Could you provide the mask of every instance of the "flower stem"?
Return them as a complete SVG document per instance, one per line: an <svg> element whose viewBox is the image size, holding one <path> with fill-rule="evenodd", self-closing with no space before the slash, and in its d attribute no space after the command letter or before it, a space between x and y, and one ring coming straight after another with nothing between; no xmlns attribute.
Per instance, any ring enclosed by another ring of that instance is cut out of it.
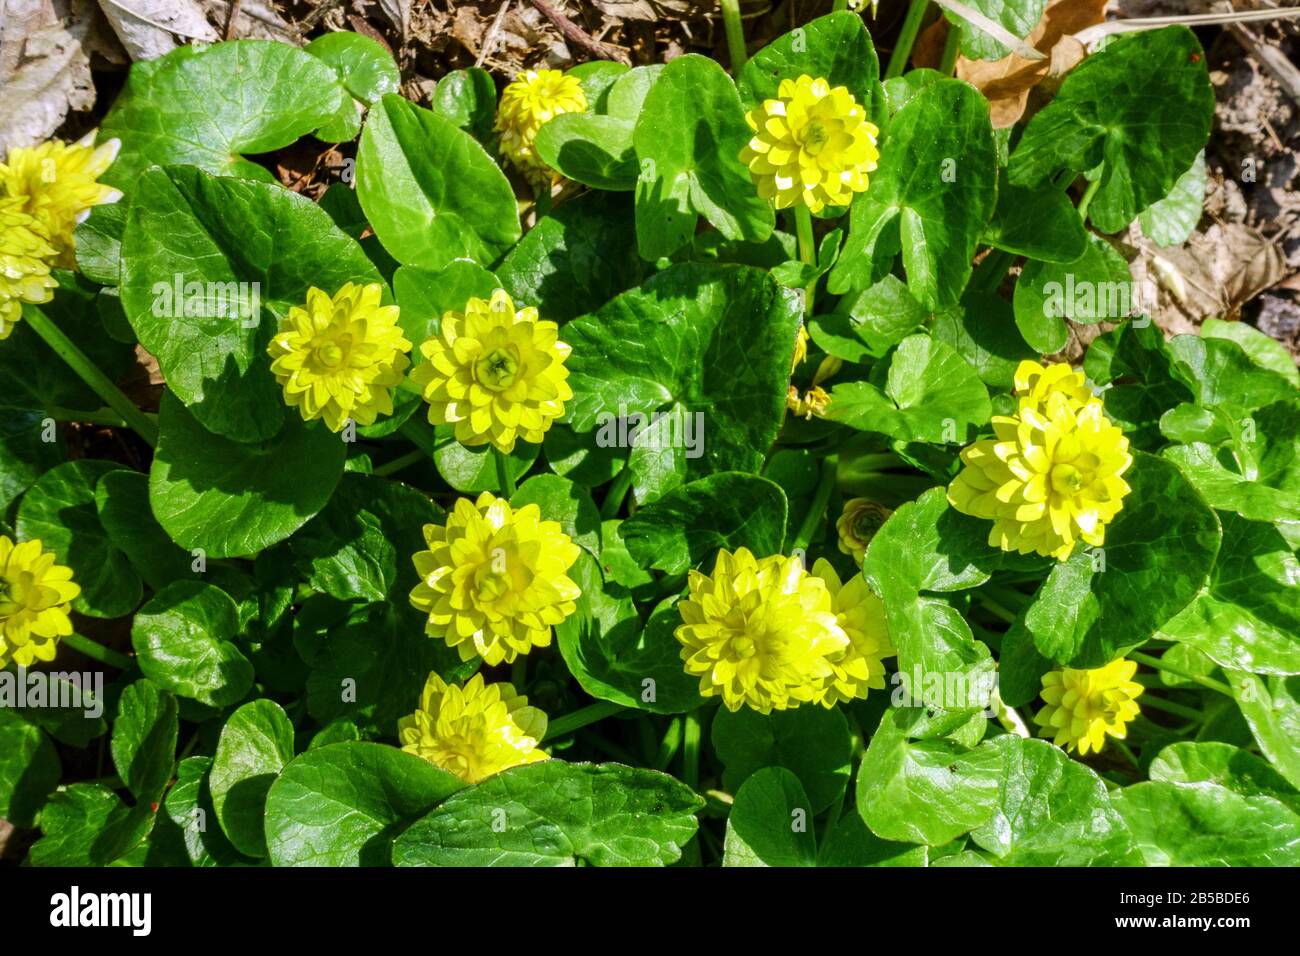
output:
<svg viewBox="0 0 1300 956"><path fill-rule="evenodd" d="M61 642L69 648L103 664L125 671L131 669L135 663L133 659L103 646L81 635L75 633L61 638Z"/></svg>
<svg viewBox="0 0 1300 956"><path fill-rule="evenodd" d="M670 723L658 749L654 762L654 768L665 772L680 748L683 736L683 722L681 717L674 717Z"/></svg>
<svg viewBox="0 0 1300 956"><path fill-rule="evenodd" d="M426 456L432 458L438 447L433 429L424 420L412 418L407 420L398 430L400 434L404 436L420 449Z"/></svg>
<svg viewBox="0 0 1300 956"><path fill-rule="evenodd" d="M125 428L129 426L123 418L110 409L103 409L95 411L85 411L47 405L45 410L47 415L57 421L99 425L108 427Z"/></svg>
<svg viewBox="0 0 1300 956"><path fill-rule="evenodd" d="M832 12L847 10L848 0L833 0Z"/></svg>
<svg viewBox="0 0 1300 956"><path fill-rule="evenodd" d="M1141 707L1149 706L1157 710L1161 710L1176 716L1195 721L1200 724L1204 719L1204 715L1192 708L1150 695L1144 695L1139 698Z"/></svg>
<svg viewBox="0 0 1300 956"><path fill-rule="evenodd" d="M795 217L797 238L800 261L807 265L816 267L817 261L811 213L806 205L799 203L795 208ZM812 317L817 280L816 277L805 289L805 316Z"/></svg>
<svg viewBox="0 0 1300 956"><path fill-rule="evenodd" d="M563 737L624 710L621 705L606 701L599 701L552 721L543 742L548 742Z"/></svg>
<svg viewBox="0 0 1300 956"><path fill-rule="evenodd" d="M969 285L973 291L995 292L1015 260L1014 255L1003 250L993 248L976 268Z"/></svg>
<svg viewBox="0 0 1300 956"><path fill-rule="evenodd" d="M429 456L422 450L418 449L373 468L372 475L380 477L385 477L399 472L412 465L427 461Z"/></svg>
<svg viewBox="0 0 1300 956"><path fill-rule="evenodd" d="M1077 208L1080 218L1086 222L1089 207L1094 196L1100 187L1102 176L1102 172L1100 169L1096 178L1088 184Z"/></svg>
<svg viewBox="0 0 1300 956"><path fill-rule="evenodd" d="M721 5L725 31L733 74L738 76L747 59L746 47L738 0L721 0Z"/></svg>
<svg viewBox="0 0 1300 956"><path fill-rule="evenodd" d="M158 429L156 423L127 398L109 378L37 307L26 303L23 307L24 317L33 329L78 375L85 383L145 441L152 447L157 445Z"/></svg>
<svg viewBox="0 0 1300 956"><path fill-rule="evenodd" d="M921 27L929 0L912 0L910 4L897 41L889 59L884 79L900 76L904 71L913 46Z"/></svg>
<svg viewBox="0 0 1300 956"><path fill-rule="evenodd" d="M608 520L616 517L631 486L632 478L629 462L615 478L606 494L601 510L602 519Z"/></svg>
<svg viewBox="0 0 1300 956"><path fill-rule="evenodd" d="M507 455L494 445L493 449L499 486L502 496L508 499L514 495L517 489L510 468L510 463Z"/></svg>
<svg viewBox="0 0 1300 956"><path fill-rule="evenodd" d="M960 30L950 22L938 71L946 76L953 75L957 58L960 50Z"/></svg>
<svg viewBox="0 0 1300 956"><path fill-rule="evenodd" d="M823 460L820 479L812 501L795 538L792 550L806 550L823 516L834 488L838 463L836 455L830 455Z"/></svg>
<svg viewBox="0 0 1300 956"><path fill-rule="evenodd" d="M698 710L686 713L683 731L683 781L694 790L698 790L700 778L700 754L702 731L701 721Z"/></svg>
<svg viewBox="0 0 1300 956"><path fill-rule="evenodd" d="M1233 698L1231 687L1221 682L1189 671L1176 665L1166 662L1161 658L1157 658L1138 651L1130 651L1127 656L1134 661L1164 672L1192 681L1201 686Z"/></svg>

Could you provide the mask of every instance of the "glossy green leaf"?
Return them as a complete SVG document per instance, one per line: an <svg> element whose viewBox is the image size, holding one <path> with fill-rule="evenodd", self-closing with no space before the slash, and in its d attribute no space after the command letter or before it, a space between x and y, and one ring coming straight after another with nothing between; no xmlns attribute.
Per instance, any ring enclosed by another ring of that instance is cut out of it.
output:
<svg viewBox="0 0 1300 956"><path fill-rule="evenodd" d="M1230 513L1220 513L1224 540L1204 588L1183 611L1160 627L1162 635L1199 649L1220 666L1262 674L1300 674L1300 603L1296 599L1296 588L1300 580L1300 562L1281 534L1269 523L1248 521Z"/></svg>
<svg viewBox="0 0 1300 956"><path fill-rule="evenodd" d="M998 810L1004 759L1000 749L987 745L971 750L944 739L909 740L907 728L912 718L906 710L889 709L872 739L857 776L857 808L869 828L882 839L939 846L988 822Z"/></svg>
<svg viewBox="0 0 1300 956"><path fill-rule="evenodd" d="M1231 670L1227 675L1236 701L1260 749L1273 765L1293 786L1300 788L1300 676L1259 676Z"/></svg>
<svg viewBox="0 0 1300 956"><path fill-rule="evenodd" d="M613 764L593 765L550 760L512 768L453 795L430 813L410 826L394 843L393 860L399 866L573 866L580 861L593 866L663 865L675 862L697 829L695 815L704 802L688 788L665 774Z"/></svg>
<svg viewBox="0 0 1300 956"><path fill-rule="evenodd" d="M738 81L742 103L747 110L777 96L780 82L785 79L795 80L801 75L824 78L833 86L845 86L858 102L866 107L871 118L879 126L883 126L884 95L880 83L879 62L869 33L860 15L846 12L838 12L812 20L794 31L782 35L750 57L741 71Z"/></svg>
<svg viewBox="0 0 1300 956"><path fill-rule="evenodd" d="M1167 197L1206 144L1215 103L1202 47L1191 30L1182 25L1121 36L1069 72L1055 98L1032 118L1010 159L1009 176L1012 184L1039 187L1063 172L1083 173L1103 164L1100 186L1089 207L1089 220L1104 233L1122 231L1142 210Z"/></svg>
<svg viewBox="0 0 1300 956"><path fill-rule="evenodd" d="M880 432L901 440L940 443L963 441L970 433L970 429L987 421L992 411L987 390L972 367L948 345L926 334L915 334L903 340L890 359L883 390L868 382L851 382L835 386L831 391L831 403L825 417L865 431Z"/></svg>
<svg viewBox="0 0 1300 956"><path fill-rule="evenodd" d="M42 808L59 783L62 771L59 756L52 742L40 728L26 721L11 709L0 707L0 818L19 828L33 828Z"/></svg>
<svg viewBox="0 0 1300 956"><path fill-rule="evenodd" d="M536 224L505 258L497 270L502 284L518 304L536 306L542 319L563 323L600 307L613 297L640 282L647 268L637 253L631 201L629 197L590 192L561 204Z"/></svg>
<svg viewBox="0 0 1300 956"><path fill-rule="evenodd" d="M386 745L363 742L344 742L321 747L296 758L284 768L267 795L265 836L272 866L388 866L393 841L403 827L464 786L460 780L423 759Z"/></svg>
<svg viewBox="0 0 1300 956"><path fill-rule="evenodd" d="M126 88L100 126L100 140L116 137L123 141L120 154L104 180L125 189L135 189L138 177L151 165L189 165L217 174L272 181L270 171L243 157L276 151L331 120L345 94L333 70L314 56L287 44L262 40L241 40L197 48L182 48L144 67L142 63L133 70Z"/></svg>
<svg viewBox="0 0 1300 956"><path fill-rule="evenodd" d="M356 242L335 226L328 214L306 198L275 185L213 176L189 166L147 170L137 181L123 241L122 304L142 345L156 356L170 391L191 409L191 413L209 432L245 443L269 439L280 430L281 391L272 374L266 348L288 308L304 303L308 289L318 286L332 294L347 282L382 283L381 277Z"/></svg>
<svg viewBox="0 0 1300 956"><path fill-rule="evenodd" d="M421 530L426 524L443 522L445 515L425 494L397 481L350 473L341 479L338 489L324 509L289 540L297 563L313 588L344 601L381 601L387 598L404 601L418 580L410 556L426 547Z"/></svg>
<svg viewBox="0 0 1300 956"><path fill-rule="evenodd" d="M721 708L714 718L711 731L714 750L724 766L723 785L728 792L738 793L746 782L769 767L781 767L793 774L808 797L802 805L811 818L840 800L849 782L853 742L847 721L840 711L807 706L763 715L747 708L734 712Z"/></svg>
<svg viewBox="0 0 1300 956"><path fill-rule="evenodd" d="M486 143L492 135L497 105L496 83L486 70L476 67L466 69L451 71L439 79L430 102L430 109L459 128L471 134L481 143Z"/></svg>
<svg viewBox="0 0 1300 956"><path fill-rule="evenodd" d="M651 261L675 252L690 241L696 231L697 219L701 214L727 238L761 242L771 235L776 221L770 204L759 197L739 153L751 137L734 84L718 63L697 54L687 54L669 61L646 97L632 137L640 173L636 186L636 232L640 256Z"/></svg>
<svg viewBox="0 0 1300 956"><path fill-rule="evenodd" d="M176 750L179 728L177 703L174 697L149 680L139 680L126 687L122 694L112 732L111 749L114 764L122 781L140 803L157 803L172 777L176 761Z"/></svg>
<svg viewBox="0 0 1300 956"><path fill-rule="evenodd" d="M19 506L16 527L19 540L40 539L44 550L53 552L60 563L73 569L73 579L81 588L81 594L72 602L75 611L95 617L113 618L127 614L139 604L143 592L141 579L125 555L112 541L100 520L95 504L95 492L98 481L115 468L113 463L101 460L83 459L64 463L48 471L27 490Z"/></svg>
<svg viewBox="0 0 1300 956"><path fill-rule="evenodd" d="M361 136L356 169L358 198L385 249L399 262L438 270L457 258L466 258L488 268L521 237L514 195L502 171L471 136L443 118L396 95L387 95L371 110Z"/></svg>
<svg viewBox="0 0 1300 956"><path fill-rule="evenodd" d="M811 827L814 813L800 780L784 768L774 766L758 770L737 791L727 822L723 861L723 867L785 866L816 866L816 837Z"/></svg>
<svg viewBox="0 0 1300 956"><path fill-rule="evenodd" d="M1099 667L1143 643L1193 599L1204 584L1220 546L1220 527L1215 515L1179 471L1165 461L1139 452L1124 477L1132 489L1116 519L1108 526L1103 550L1081 549L1054 568L1025 614L1024 622L1040 652L1059 663L1082 668Z"/></svg>
<svg viewBox="0 0 1300 956"><path fill-rule="evenodd" d="M987 101L966 83L945 79L922 89L891 119L878 170L873 174L870 188L853 201L849 234L839 260L828 280L829 290L838 293L865 288L880 277L873 274L880 262L888 262L901 247L908 287L916 299L932 310L956 302L969 279L976 244L995 208L997 189L997 165Z"/></svg>
<svg viewBox="0 0 1300 956"><path fill-rule="evenodd" d="M1005 865L1038 866L1114 866L1133 862L1133 840L1119 814L1113 808L1105 785L1095 772L1046 741L1004 735L991 744L1002 752L1003 760L997 807L992 819L972 832L971 838Z"/></svg>
<svg viewBox="0 0 1300 956"><path fill-rule="evenodd" d="M788 513L784 491L766 478L726 471L681 486L633 514L621 526L620 533L633 557L644 567L660 569L672 575L706 564L721 547L733 551L744 546L760 558L781 552Z"/></svg>
<svg viewBox="0 0 1300 956"><path fill-rule="evenodd" d="M757 471L785 417L785 394L799 318L795 297L781 291L772 278L752 267L684 263L665 270L595 311L569 323L562 332L574 351L567 363L574 395L570 424L581 433L601 427L620 439L617 419L672 411L675 417L660 424L672 426L636 439L643 447L669 458L687 479L723 470Z"/></svg>
<svg viewBox="0 0 1300 956"><path fill-rule="evenodd" d="M218 587L199 581L182 580L167 586L140 609L132 626L132 638L141 670L158 686L177 695L217 707L227 706L243 698L253 684L253 667L232 641L239 629L238 609L234 601Z"/></svg>
<svg viewBox="0 0 1300 956"><path fill-rule="evenodd" d="M268 855L264 831L264 813L267 794L278 775L294 756L294 728L283 709L273 701L262 699L245 704L231 715L222 729L208 778L212 800L218 821L233 845L247 856L259 858Z"/></svg>
<svg viewBox="0 0 1300 956"><path fill-rule="evenodd" d="M1139 219L1143 233L1160 247L1179 246L1188 239L1199 222L1203 212L1207 179L1204 150L1202 150L1187 170L1179 177L1170 193L1141 212Z"/></svg>
<svg viewBox="0 0 1300 956"><path fill-rule="evenodd" d="M109 865L133 850L148 836L154 821L154 813L146 802L130 808L113 792L101 784L75 783L53 795L41 814L42 837L30 849L28 859L31 865L47 867L85 867Z"/></svg>
<svg viewBox="0 0 1300 956"><path fill-rule="evenodd" d="M283 423L274 438L257 444L243 444L208 432L170 393L164 393L159 416L160 438L150 475L150 499L155 516L174 541L185 549L202 549L209 558L252 555L285 539L323 508L340 479L347 445L320 423L303 423L296 410L274 406L272 416Z"/></svg>
<svg viewBox="0 0 1300 956"><path fill-rule="evenodd" d="M1113 803L1130 829L1146 866L1295 866L1300 863L1300 817L1271 797L1241 795L1216 784L1205 782L1188 784L1154 781L1123 788L1114 795Z"/></svg>
<svg viewBox="0 0 1300 956"><path fill-rule="evenodd" d="M149 477L142 473L120 469L105 473L96 486L96 504L100 522L113 545L125 553L131 564L149 586L155 590L160 590L173 581L194 575L191 555L173 542L153 515L149 500Z"/></svg>
<svg viewBox="0 0 1300 956"><path fill-rule="evenodd" d="M1069 262L1042 262L1032 259L1023 268L1017 281L1013 300L1016 324L1027 342L1042 354L1050 354L1060 351L1068 339L1067 319L1083 324L1094 324L1105 321L1117 322L1129 316L1136 307L1136 293L1126 261L1107 241L1094 235L1089 235L1085 251L1076 260Z"/></svg>
<svg viewBox="0 0 1300 956"><path fill-rule="evenodd" d="M555 627L556 640L565 664L583 689L596 698L652 713L683 713L701 705L697 679L684 673L680 645L673 633L682 620L671 598L656 607L643 626L628 591L602 573L599 564L584 552L568 573L582 591L575 612Z"/></svg>
<svg viewBox="0 0 1300 956"><path fill-rule="evenodd" d="M1179 741L1162 748L1152 761L1149 770L1150 779L1178 783L1212 782L1243 796L1271 796L1296 811L1300 811L1300 792L1263 759L1245 750L1225 743L1210 742Z"/></svg>

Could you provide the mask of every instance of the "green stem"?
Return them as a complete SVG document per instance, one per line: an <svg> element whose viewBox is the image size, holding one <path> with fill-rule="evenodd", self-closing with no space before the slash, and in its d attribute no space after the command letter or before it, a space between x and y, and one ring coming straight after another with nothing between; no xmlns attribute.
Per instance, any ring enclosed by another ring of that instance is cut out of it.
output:
<svg viewBox="0 0 1300 956"><path fill-rule="evenodd" d="M683 780L691 788L698 791L700 778L700 755L702 731L702 727L698 709L689 713L685 717L683 732Z"/></svg>
<svg viewBox="0 0 1300 956"><path fill-rule="evenodd" d="M739 0L721 0L724 27L733 74L739 76L741 70L747 60L747 54L742 21L739 6Z"/></svg>
<svg viewBox="0 0 1300 956"><path fill-rule="evenodd" d="M23 307L24 318L37 334L79 375L86 384L144 440L152 447L157 445L158 431L157 424L127 398L115 384L36 306L25 303Z"/></svg>
<svg viewBox="0 0 1300 956"><path fill-rule="evenodd" d="M501 495L508 499L514 496L517 489L511 472L509 459L507 455L494 445L493 452Z"/></svg>
<svg viewBox="0 0 1300 956"><path fill-rule="evenodd" d="M1117 738L1111 738L1111 741L1115 746L1138 771L1142 770L1139 761L1124 741Z"/></svg>
<svg viewBox="0 0 1300 956"><path fill-rule="evenodd" d="M970 282L970 286L974 291L995 292L1013 263L1015 258L1013 254L1000 249L994 249L984 258L976 269Z"/></svg>
<svg viewBox="0 0 1300 956"><path fill-rule="evenodd" d="M1167 663L1161 658L1157 658L1138 651L1132 651L1127 654L1129 659L1153 668L1191 681L1203 687L1231 697L1234 696L1230 687L1222 682L1192 672L1173 664Z"/></svg>
<svg viewBox="0 0 1300 956"><path fill-rule="evenodd" d="M830 455L823 460L821 475L811 505L800 526L792 549L806 551L816 529L823 516L834 488L838 463L836 455Z"/></svg>
<svg viewBox="0 0 1300 956"><path fill-rule="evenodd" d="M539 220L549 214L552 208L553 201L551 192L552 186L549 177L545 184L537 186L535 194L535 206L536 218Z"/></svg>
<svg viewBox="0 0 1300 956"><path fill-rule="evenodd" d="M921 28L929 0L912 0L910 4L897 41L889 59L884 79L888 79L902 75L904 71L913 46Z"/></svg>
<svg viewBox="0 0 1300 956"><path fill-rule="evenodd" d="M795 216L798 250L801 262L815 268L817 264L816 252L811 211L801 203L795 207ZM813 316L813 308L817 281L816 277L805 289L805 315L809 317Z"/></svg>
<svg viewBox="0 0 1300 956"><path fill-rule="evenodd" d="M950 23L949 25L941 60L938 71L946 76L950 76L954 74L956 60L960 50L960 31L956 26Z"/></svg>
<svg viewBox="0 0 1300 956"><path fill-rule="evenodd" d="M848 5L848 0L833 0L832 12L836 12L846 10Z"/></svg>
<svg viewBox="0 0 1300 956"><path fill-rule="evenodd" d="M408 439L428 457L432 458L437 447L435 434L431 426L423 419L412 418L407 420L399 429L399 433Z"/></svg>
<svg viewBox="0 0 1300 956"><path fill-rule="evenodd" d="M1188 720L1193 720L1200 724L1204 719L1204 714L1192 708L1163 699L1144 694L1138 699L1140 706L1148 706Z"/></svg>
<svg viewBox="0 0 1300 956"><path fill-rule="evenodd" d="M109 409L103 409L96 411L83 411L47 405L45 411L48 416L58 421L91 424L109 427L124 428L129 427L128 423L119 415Z"/></svg>
<svg viewBox="0 0 1300 956"><path fill-rule="evenodd" d="M526 654L518 654L512 663L511 668L511 683L517 692L521 694L525 691L527 680L527 667L528 659Z"/></svg>
<svg viewBox="0 0 1300 956"><path fill-rule="evenodd" d="M658 749L658 751L653 763L654 768L660 771L666 771L680 748L683 737L683 722L681 717L674 717L670 723Z"/></svg>
<svg viewBox="0 0 1300 956"><path fill-rule="evenodd" d="M544 742L548 742L558 739L624 710L622 706L611 702L601 701L589 705L557 719L550 723Z"/></svg>
<svg viewBox="0 0 1300 956"><path fill-rule="evenodd" d="M1016 613L982 592L978 592L976 596L982 606L996 617L1009 624L1013 623L1016 618Z"/></svg>
<svg viewBox="0 0 1300 956"><path fill-rule="evenodd" d="M372 474L376 476L383 477L397 473L408 467L428 460L429 456L422 450L417 449L374 468Z"/></svg>
<svg viewBox="0 0 1300 956"><path fill-rule="evenodd" d="M1100 186L1102 178L1102 172L1100 169L1096 178L1088 184L1077 208L1080 218L1086 222L1088 209L1093 198Z"/></svg>
<svg viewBox="0 0 1300 956"><path fill-rule="evenodd" d="M133 659L118 652L105 647L79 634L75 633L62 638L61 641L65 646L103 664L125 671L131 669L135 664Z"/></svg>
<svg viewBox="0 0 1300 956"><path fill-rule="evenodd" d="M632 480L630 465L626 465L615 478L606 494L601 510L602 519L609 520L616 517L631 486Z"/></svg>

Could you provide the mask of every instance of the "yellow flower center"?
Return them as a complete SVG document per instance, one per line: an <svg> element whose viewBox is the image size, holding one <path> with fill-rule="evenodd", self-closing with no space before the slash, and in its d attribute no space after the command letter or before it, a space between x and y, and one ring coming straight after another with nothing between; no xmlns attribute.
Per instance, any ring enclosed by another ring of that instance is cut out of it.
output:
<svg viewBox="0 0 1300 956"><path fill-rule="evenodd" d="M802 130L801 144L806 152L812 155L818 154L830 138L830 134L820 121L813 120Z"/></svg>
<svg viewBox="0 0 1300 956"><path fill-rule="evenodd" d="M7 618L25 610L38 613L58 604L58 591L39 584L32 573L28 571L21 571L14 575L0 577L0 619Z"/></svg>
<svg viewBox="0 0 1300 956"><path fill-rule="evenodd" d="M757 643L751 638L744 635L739 635L731 640L730 644L730 648L735 657L742 660L746 660L754 656L757 652Z"/></svg>
<svg viewBox="0 0 1300 956"><path fill-rule="evenodd" d="M506 573L495 570L489 565L485 565L476 573L475 582L478 600L482 603L492 603L512 589L512 581Z"/></svg>
<svg viewBox="0 0 1300 956"><path fill-rule="evenodd" d="M1052 487L1057 492L1063 495L1072 496L1078 493L1084 486L1086 482L1085 477L1077 468L1069 464L1058 464L1053 467L1051 474Z"/></svg>
<svg viewBox="0 0 1300 956"><path fill-rule="evenodd" d="M496 348L479 358L474 367L475 378L483 387L493 391L504 391L514 384L519 374L519 357L516 349L511 346Z"/></svg>
<svg viewBox="0 0 1300 956"><path fill-rule="evenodd" d="M332 338L318 345L314 350L313 355L316 362L323 369L333 371L346 364L353 343L351 333L345 333L337 338Z"/></svg>

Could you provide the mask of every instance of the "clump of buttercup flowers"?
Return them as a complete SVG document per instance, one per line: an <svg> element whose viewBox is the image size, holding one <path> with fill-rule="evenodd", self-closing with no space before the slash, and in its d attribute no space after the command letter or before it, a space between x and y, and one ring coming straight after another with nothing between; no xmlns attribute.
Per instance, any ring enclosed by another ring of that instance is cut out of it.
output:
<svg viewBox="0 0 1300 956"><path fill-rule="evenodd" d="M0 670L14 662L23 667L54 660L59 639L73 634L69 613L70 604L82 590L72 579L72 570L58 564L54 553L45 551L39 538L15 544L8 536L0 535Z"/></svg>
<svg viewBox="0 0 1300 956"><path fill-rule="evenodd" d="M869 687L884 687L881 659L894 653L885 630L883 608L862 579L843 586L828 564L820 562L810 574L798 557L770 556L759 559L744 547L733 553L720 549L712 574L690 571L688 596L677 605L683 622L675 631L687 673L698 678L701 696L718 696L731 712L746 706L764 714L813 702L829 708L839 701L866 696Z"/></svg>
<svg viewBox="0 0 1300 956"><path fill-rule="evenodd" d="M464 312L444 313L438 334L420 346L425 361L414 368L410 376L429 405L428 419L433 425L454 424L456 440L467 446L490 444L506 454L512 451L518 438L538 445L553 422L564 414L566 401L573 397L565 364L572 348L559 340L557 323L540 320L536 307L517 308L507 292L498 288L488 300L470 298Z"/></svg>
<svg viewBox="0 0 1300 956"><path fill-rule="evenodd" d="M497 112L495 127L500 133L501 151L517 168L531 179L543 183L550 181L551 171L537 154L534 147L536 135L543 125L560 114L586 111L589 103L578 79L553 68L523 71L503 90Z"/></svg>
<svg viewBox="0 0 1300 956"><path fill-rule="evenodd" d="M866 110L844 86L832 87L826 79L802 75L796 79L784 79L779 85L777 99L768 99L745 115L753 135L740 154L740 160L747 166L761 198L773 201L777 209L803 204L815 213L827 206L847 206L855 195L868 189L868 174L876 169L880 156L877 144L880 130L869 120Z"/></svg>
<svg viewBox="0 0 1300 956"><path fill-rule="evenodd" d="M1083 375L1064 366L1045 367L1031 361L1022 362L1016 373L1017 414L992 418L995 438L975 441L960 453L964 467L948 488L948 500L958 511L994 521L988 541L1003 550L1067 559L1079 540L1096 547L1103 545L1106 525L1118 514L1131 487L1121 477L1132 463L1128 439L1105 415L1102 402L1087 389Z"/></svg>
<svg viewBox="0 0 1300 956"><path fill-rule="evenodd" d="M398 326L399 307L381 305L382 289L377 282L361 286L348 282L334 296L314 287L308 291L305 305L289 308L268 348L274 374L289 406L298 408L304 420L322 419L333 432L341 431L349 419L361 425L372 425L379 416L393 413L391 388L401 383L412 345Z"/></svg>
<svg viewBox="0 0 1300 956"><path fill-rule="evenodd" d="M859 497L845 501L842 512L836 523L839 550L852 558L858 566L862 566L868 545L891 514L891 510L867 498Z"/></svg>
<svg viewBox="0 0 1300 956"><path fill-rule="evenodd" d="M448 685L437 673L431 673L423 690L417 711L399 721L399 737L403 750L425 759L470 784L476 784L490 776L515 766L549 759L539 744L546 734L547 716L534 706L509 683L486 683L479 673L462 686Z"/></svg>
<svg viewBox="0 0 1300 956"><path fill-rule="evenodd" d="M484 491L475 502L459 498L444 525L426 524L424 534L429 550L416 553L413 559L420 581L410 595L412 605L427 617L426 632L456 648L464 661L479 656L490 665L513 662L517 656L551 644L553 627L574 612L581 590L566 574L581 552L555 521L543 520L536 503L515 510L507 501Z"/></svg>
<svg viewBox="0 0 1300 956"><path fill-rule="evenodd" d="M23 303L38 305L48 302L57 283L51 274L52 267L75 269L74 230L94 206L119 200L122 193L97 181L113 161L121 143L114 139L94 148L93 133L74 145L53 139L34 147L14 147L0 166L0 340L8 337L21 316Z"/></svg>
<svg viewBox="0 0 1300 956"><path fill-rule="evenodd" d="M1140 709L1137 700L1145 688L1133 679L1137 668L1137 664L1122 657L1103 667L1092 669L1063 668L1043 674L1041 697L1046 705L1035 716L1041 736L1052 739L1055 744L1084 755L1101 751L1107 736L1125 739L1128 723L1138 716Z"/></svg>

